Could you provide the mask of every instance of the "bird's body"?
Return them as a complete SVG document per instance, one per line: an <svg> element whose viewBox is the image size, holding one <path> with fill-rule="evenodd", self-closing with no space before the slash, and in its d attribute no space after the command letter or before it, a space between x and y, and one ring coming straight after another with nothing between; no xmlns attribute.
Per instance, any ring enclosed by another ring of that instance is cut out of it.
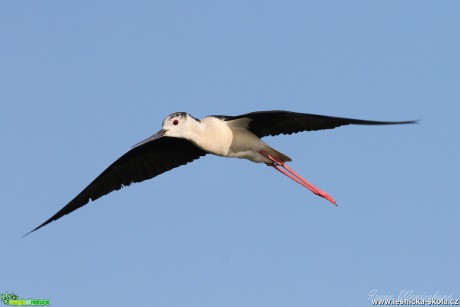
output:
<svg viewBox="0 0 460 307"><path fill-rule="evenodd" d="M271 163L272 161L259 153L262 149L274 155L279 154L282 159L286 161L291 161L291 159L273 149L248 129L249 120L245 118L228 121L213 116L209 116L198 120L186 114L178 116L183 123L184 128L179 131L175 131L170 129L165 132L164 136L184 138L208 153L223 157L246 159L258 163ZM176 118L175 116L172 121Z"/></svg>
<svg viewBox="0 0 460 307"><path fill-rule="evenodd" d="M223 157L246 159L258 163L264 163L274 168L316 194L336 204L335 200L327 193L314 186L287 165L291 158L263 142L261 138L268 135L289 134L305 131L328 129L350 124L363 125L382 125L415 123L415 121L388 122L361 120L284 111L263 111L234 116L208 116L200 120L184 112L175 112L164 119L162 129L151 137L135 145L131 150L114 162L69 203L49 219L30 232L32 232L65 215L83 206L87 203L122 187L149 179L208 154L212 154Z"/></svg>
<svg viewBox="0 0 460 307"><path fill-rule="evenodd" d="M165 136L177 137L181 137L181 135L198 147L209 153L220 156L227 156L231 154L230 149L232 144L233 134L232 129L221 120L213 117L206 117L199 121L185 115L184 121L185 119L187 126L186 132L178 134L166 131Z"/></svg>

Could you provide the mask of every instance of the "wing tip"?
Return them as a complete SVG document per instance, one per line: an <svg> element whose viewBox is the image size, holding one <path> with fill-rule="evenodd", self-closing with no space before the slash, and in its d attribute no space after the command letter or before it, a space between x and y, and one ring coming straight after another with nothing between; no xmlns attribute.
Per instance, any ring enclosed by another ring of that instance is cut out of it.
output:
<svg viewBox="0 0 460 307"><path fill-rule="evenodd" d="M50 223L56 219L51 218L49 219L32 230L23 235L22 238L23 238L34 232Z"/></svg>
<svg viewBox="0 0 460 307"><path fill-rule="evenodd" d="M411 120L396 122L398 124L419 124L421 120L422 119L414 119L416 120Z"/></svg>

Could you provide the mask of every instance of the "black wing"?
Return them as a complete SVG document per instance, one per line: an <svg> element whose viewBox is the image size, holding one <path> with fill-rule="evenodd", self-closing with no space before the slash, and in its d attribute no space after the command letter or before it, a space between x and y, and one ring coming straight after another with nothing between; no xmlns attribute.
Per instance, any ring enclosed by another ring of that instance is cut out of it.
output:
<svg viewBox="0 0 460 307"><path fill-rule="evenodd" d="M246 118L250 120L248 124L248 129L260 138L271 135L288 134L296 133L304 131L310 131L328 129L332 129L341 126L353 124L358 125L382 125L405 124L415 123L417 121L374 121L354 119L336 117L320 115L300 113L285 111L259 111L236 116L216 116L222 119L228 121Z"/></svg>
<svg viewBox="0 0 460 307"><path fill-rule="evenodd" d="M154 177L174 168L185 164L206 155L206 152L197 147L190 142L181 138L165 137L161 137L133 148L113 163L92 182L86 188L64 207L49 219L28 233L35 231L51 222L60 218L87 204L91 200L95 200L113 191L118 190L133 183L140 182Z"/></svg>

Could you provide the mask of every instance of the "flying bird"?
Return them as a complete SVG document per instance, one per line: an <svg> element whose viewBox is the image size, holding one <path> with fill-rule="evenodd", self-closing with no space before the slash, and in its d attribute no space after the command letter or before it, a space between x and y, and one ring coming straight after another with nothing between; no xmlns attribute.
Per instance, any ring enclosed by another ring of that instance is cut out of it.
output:
<svg viewBox="0 0 460 307"><path fill-rule="evenodd" d="M417 121L373 121L282 111L259 111L236 116L229 116L221 115L204 117L200 120L184 112L176 112L166 117L163 121L162 129L150 137L135 145L126 153L113 163L105 170L80 193L59 211L28 234L70 213L86 204L123 187L152 178L172 169L186 164L207 154L212 154L223 157L246 159L256 163L264 163L280 172L311 191L315 194L328 200L336 206L336 201L326 192L313 185L286 164L292 159L261 140L263 137L317 130L330 129L346 125L380 125L411 124Z"/></svg>

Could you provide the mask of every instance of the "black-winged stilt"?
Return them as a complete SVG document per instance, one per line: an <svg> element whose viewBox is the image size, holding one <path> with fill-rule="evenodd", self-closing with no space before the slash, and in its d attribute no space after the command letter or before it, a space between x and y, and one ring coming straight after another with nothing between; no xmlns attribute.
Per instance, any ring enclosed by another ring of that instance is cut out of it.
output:
<svg viewBox="0 0 460 307"><path fill-rule="evenodd" d="M260 139L268 135L290 134L305 131L331 129L345 125L378 125L411 124L417 121L371 121L283 111L262 111L235 116L207 116L200 120L184 112L176 112L165 118L163 122L163 128L152 136L137 144L129 151L113 163L80 193L56 214L34 229L30 233L65 215L70 213L86 204L91 200L95 200L111 192L134 183L150 179L174 168L183 165L209 153L220 156L245 159L258 163L264 163L274 168L316 194L336 204L335 200L326 192L314 186L288 166L285 162L292 161L289 157L273 148Z"/></svg>

